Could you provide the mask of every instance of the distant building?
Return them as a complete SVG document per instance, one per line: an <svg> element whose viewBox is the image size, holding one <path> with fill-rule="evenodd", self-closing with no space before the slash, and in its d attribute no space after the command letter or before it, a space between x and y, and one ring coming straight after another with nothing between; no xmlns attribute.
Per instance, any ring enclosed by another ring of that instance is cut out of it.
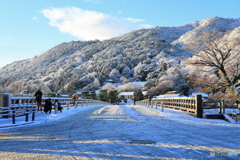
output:
<svg viewBox="0 0 240 160"><path fill-rule="evenodd" d="M113 83L115 82L111 79L107 79L106 82L109 83Z"/></svg>
<svg viewBox="0 0 240 160"><path fill-rule="evenodd" d="M22 94L29 94L29 91L27 90L23 90L19 93Z"/></svg>
<svg viewBox="0 0 240 160"><path fill-rule="evenodd" d="M168 98L181 97L187 97L185 96L180 95L177 91L169 91L165 94L163 95L159 95L155 97L158 98Z"/></svg>
<svg viewBox="0 0 240 160"><path fill-rule="evenodd" d="M146 81L133 81L135 82L131 82L135 85L140 85L144 87L144 86L146 83Z"/></svg>
<svg viewBox="0 0 240 160"><path fill-rule="evenodd" d="M67 98L71 97L74 93L79 94L77 90L76 92L74 91L70 92L67 92L59 94L60 97L64 97Z"/></svg>
<svg viewBox="0 0 240 160"><path fill-rule="evenodd" d="M202 97L208 97L209 95L205 93L192 93L192 95L190 96L195 97L197 95L202 95Z"/></svg>
<svg viewBox="0 0 240 160"><path fill-rule="evenodd" d="M176 91L169 91L165 94L168 95L175 95L179 93Z"/></svg>
<svg viewBox="0 0 240 160"><path fill-rule="evenodd" d="M120 98L124 97L126 99L133 99L134 98L133 94L135 93L133 92L121 92L120 94L119 92L118 98ZM147 93L147 91L142 91L143 95L146 95Z"/></svg>

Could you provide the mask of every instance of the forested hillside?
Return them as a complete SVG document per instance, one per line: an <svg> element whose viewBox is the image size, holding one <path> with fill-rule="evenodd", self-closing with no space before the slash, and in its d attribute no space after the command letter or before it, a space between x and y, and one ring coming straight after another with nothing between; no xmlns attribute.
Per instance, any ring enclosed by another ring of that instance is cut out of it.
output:
<svg viewBox="0 0 240 160"><path fill-rule="evenodd" d="M0 69L0 85L10 91L18 92L24 89L28 89L31 93L35 88L41 88L45 93L50 92L61 93L84 88L87 89L98 89L105 84L107 79L112 79L116 82L123 83L132 82L136 80L154 82L154 86L161 86L170 90L176 90L186 95L190 91L201 90L203 86L192 86L189 76L194 72L195 68L185 66L181 63L186 58L192 55L181 47L196 39L202 32L206 32L214 29L220 32L226 33L229 31L236 32L240 24L240 19L227 19L214 17L181 26L169 27L156 27L148 29L139 29L114 38L102 41L97 40L89 41L74 41L66 43L62 43L32 58L12 63Z"/></svg>

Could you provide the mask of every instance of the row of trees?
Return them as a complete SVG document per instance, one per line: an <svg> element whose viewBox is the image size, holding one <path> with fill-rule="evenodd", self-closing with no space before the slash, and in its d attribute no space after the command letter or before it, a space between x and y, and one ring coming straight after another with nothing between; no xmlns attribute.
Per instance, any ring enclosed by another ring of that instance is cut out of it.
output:
<svg viewBox="0 0 240 160"><path fill-rule="evenodd" d="M83 91L81 95L82 98L91 99L97 99L102 101L109 102L115 104L117 104L122 101L124 97L118 97L119 93L117 90L100 90L98 96L95 91ZM138 89L134 91L133 95L135 100L143 100L145 98L143 94L141 89Z"/></svg>

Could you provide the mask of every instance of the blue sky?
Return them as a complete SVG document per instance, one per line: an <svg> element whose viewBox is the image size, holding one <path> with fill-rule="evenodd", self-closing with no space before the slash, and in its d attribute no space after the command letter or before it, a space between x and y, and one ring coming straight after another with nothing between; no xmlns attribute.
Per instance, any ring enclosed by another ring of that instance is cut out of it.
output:
<svg viewBox="0 0 240 160"><path fill-rule="evenodd" d="M177 26L202 20L207 18L216 16L226 18L240 18L240 0L152 0L67 0L0 0L0 68L14 61L31 58L63 42L68 42L77 40L106 39L118 36L125 33L141 28L145 28L159 26Z"/></svg>

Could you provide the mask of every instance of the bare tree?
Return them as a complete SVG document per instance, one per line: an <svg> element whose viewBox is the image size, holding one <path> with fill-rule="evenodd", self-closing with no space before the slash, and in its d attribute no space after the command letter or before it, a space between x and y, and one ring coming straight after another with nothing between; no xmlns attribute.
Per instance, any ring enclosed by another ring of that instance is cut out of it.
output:
<svg viewBox="0 0 240 160"><path fill-rule="evenodd" d="M232 36L231 32L225 33L221 33L214 31L210 31L212 32L207 32L202 34L193 42L189 43L187 47L183 47L191 52L192 52L193 56L185 61L185 64L190 65L199 66L201 71L206 72L204 69L208 68L209 73L209 68L215 71L219 79L211 84L217 85L216 84L227 88L232 95L235 101L239 101L240 97L238 88L240 85L240 81L239 83L240 77L240 40L239 36Z"/></svg>

